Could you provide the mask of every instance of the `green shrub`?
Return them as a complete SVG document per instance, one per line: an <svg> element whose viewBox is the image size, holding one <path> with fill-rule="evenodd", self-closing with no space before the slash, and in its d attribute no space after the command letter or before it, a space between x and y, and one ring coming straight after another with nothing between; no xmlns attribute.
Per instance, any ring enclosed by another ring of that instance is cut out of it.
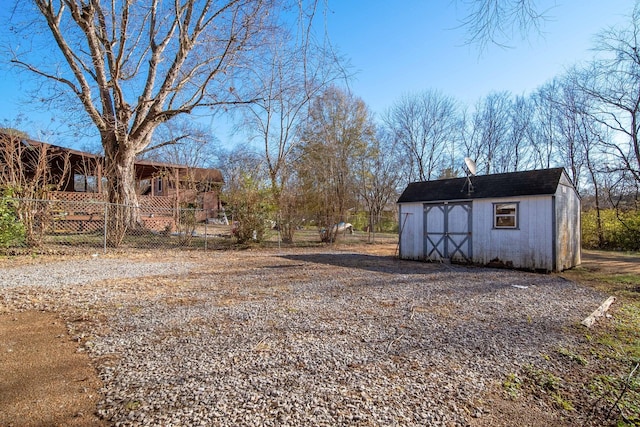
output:
<svg viewBox="0 0 640 427"><path fill-rule="evenodd" d="M602 242L600 242L597 231L597 214L595 210L586 211L582 213L582 246L588 249L601 249L635 251L640 250L640 211L632 211L616 213L614 209L600 210L600 215L602 226Z"/></svg>
<svg viewBox="0 0 640 427"><path fill-rule="evenodd" d="M4 191L0 198L0 247L8 248L6 247L21 245L25 239L25 231L24 226L18 219L16 212L16 201L5 194L8 192Z"/></svg>
<svg viewBox="0 0 640 427"><path fill-rule="evenodd" d="M378 222L375 226L375 232L398 233L398 222L394 212L384 211L380 217ZM364 211L360 211L348 217L347 221L353 224L355 230L362 231L367 231L369 226L369 213Z"/></svg>
<svg viewBox="0 0 640 427"><path fill-rule="evenodd" d="M227 193L225 198L227 203L227 209L233 219L232 232L238 243L244 243L252 241L260 242L264 240L265 234L269 230L268 219L273 216L275 210L273 204L271 203L269 190L256 181L245 175L237 187Z"/></svg>

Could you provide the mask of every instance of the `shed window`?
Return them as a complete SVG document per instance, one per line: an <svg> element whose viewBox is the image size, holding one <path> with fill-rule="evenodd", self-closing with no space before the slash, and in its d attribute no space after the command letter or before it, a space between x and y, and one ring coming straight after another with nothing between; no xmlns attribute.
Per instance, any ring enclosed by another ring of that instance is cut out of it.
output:
<svg viewBox="0 0 640 427"><path fill-rule="evenodd" d="M494 206L494 228L517 228L518 224L518 203L495 203Z"/></svg>

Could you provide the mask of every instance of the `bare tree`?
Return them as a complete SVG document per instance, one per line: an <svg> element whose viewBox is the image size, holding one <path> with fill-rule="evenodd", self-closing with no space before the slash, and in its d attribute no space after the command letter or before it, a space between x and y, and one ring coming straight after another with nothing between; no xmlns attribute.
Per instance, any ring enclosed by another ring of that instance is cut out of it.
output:
<svg viewBox="0 0 640 427"><path fill-rule="evenodd" d="M137 157L150 160L200 168L212 167L212 163L215 159L218 140L206 127L197 122L190 120L173 120L158 127L154 135L154 141Z"/></svg>
<svg viewBox="0 0 640 427"><path fill-rule="evenodd" d="M459 124L458 106L454 99L436 90L428 90L419 94L403 96L390 110L385 118L386 126L394 132L395 137L404 153L411 174L408 180L428 180L436 177L443 168L446 162L445 155L448 145L457 136Z"/></svg>
<svg viewBox="0 0 640 427"><path fill-rule="evenodd" d="M47 204L42 202L50 191L59 191L70 179L70 165L68 152L58 150L44 143L29 140L24 133L9 129L0 129L0 188L13 197L20 199L16 210L20 221L24 226L27 244L31 246L39 246L48 224L46 216Z"/></svg>
<svg viewBox="0 0 640 427"><path fill-rule="evenodd" d="M593 153L593 140L592 133L593 127L587 125L588 119L585 115L588 106L586 97L568 80L562 80L555 84L556 92L548 94L548 102L550 107L557 111L551 115L554 119L551 125L557 145L555 149L555 160L566 168L578 192L581 190L581 174L587 155L586 148Z"/></svg>
<svg viewBox="0 0 640 427"><path fill-rule="evenodd" d="M533 93L531 97L534 107L534 123L535 123L533 147L533 166L536 168L550 168L558 151L559 137L557 130L558 118L563 112L558 107L558 103L557 99L561 91L560 85L558 81L554 79L540 87Z"/></svg>
<svg viewBox="0 0 640 427"><path fill-rule="evenodd" d="M589 112L593 120L609 128L615 135L611 141L606 143L609 153L615 157L621 171L628 173L638 182L640 182L640 52L638 47L640 43L640 5L635 6L627 26L611 28L598 35L595 49L599 56L579 73L573 73L573 84L593 99Z"/></svg>
<svg viewBox="0 0 640 427"><path fill-rule="evenodd" d="M519 37L523 39L527 38L531 32L540 33L541 27L548 18L548 11L539 9L537 0L457 0L463 4L467 14L462 21L462 27L468 31L467 43L479 45L482 50L490 44L507 47L514 38Z"/></svg>
<svg viewBox="0 0 640 427"><path fill-rule="evenodd" d="M511 96L509 92L494 92L481 99L477 104L467 129L468 135L464 140L468 156L475 160L478 165L479 171L485 174L508 171L509 163L507 159L508 155L509 127L511 112Z"/></svg>
<svg viewBox="0 0 640 427"><path fill-rule="evenodd" d="M530 169L532 160L532 147L534 135L533 108L529 98L522 96L516 96L511 105L507 143L504 148L504 153L501 157L503 164L501 169L505 171L516 171Z"/></svg>
<svg viewBox="0 0 640 427"><path fill-rule="evenodd" d="M604 185L601 172L605 169L604 165L607 157L605 144L609 144L609 132L607 128L592 118L591 114L596 100L580 89L580 86L576 84L581 75L581 71L575 68L566 75L555 79L536 94L549 113L545 116L551 121L547 127L547 140L552 140L551 148L547 148L550 159L566 168L579 194L584 197L589 193L593 196L594 205L596 213L596 232L599 247L605 247L605 238L601 214L603 203L603 197L601 189Z"/></svg>
<svg viewBox="0 0 640 427"><path fill-rule="evenodd" d="M580 168L586 168L587 179L592 188L596 213L596 231L599 247L605 247L604 228L601 213L603 204L601 192L602 180L601 176L604 169L603 161L606 157L603 152L608 144L610 136L608 129L592 119L588 113L589 107L585 104L591 100L587 97L581 96L580 92L571 91L571 95L568 98L569 104L566 113L569 117L569 123L576 123L569 125L569 129L575 127L575 143L575 147L577 162L572 160L572 164L580 162ZM585 193L582 181L582 175L578 167L572 167L575 171L573 178L576 187L580 194Z"/></svg>
<svg viewBox="0 0 640 427"><path fill-rule="evenodd" d="M529 99L523 96L516 96L513 100L509 92L494 92L478 102L469 120L466 111L463 127L464 135L462 139L466 155L478 162L479 170L485 173L498 173L522 170L530 167L532 159L532 143L534 136L535 124L533 120L533 107Z"/></svg>
<svg viewBox="0 0 640 427"><path fill-rule="evenodd" d="M27 27L15 25L15 38L12 42L13 64L49 81L56 92L69 94L80 105L99 133L105 157L110 202L122 205L136 205L133 165L135 157L150 145L154 131L160 124L198 109L215 110L252 100L238 98L236 87L243 85L238 75L257 59L253 50L267 41L275 22L271 21L272 11L283 4L277 0L181 0L173 2L150 1L110 0L105 3L91 0L33 0L36 17L34 24ZM17 41L25 39L56 47L45 58L40 52L23 50ZM134 225L138 219L135 209L124 212L125 225ZM46 24L44 32L33 31L41 24Z"/></svg>
<svg viewBox="0 0 640 427"><path fill-rule="evenodd" d="M382 214L387 206L398 193L398 187L401 176L401 162L393 135L380 132L377 138L372 139L368 144L367 151L360 159L356 175L357 186L359 195L363 201L368 214L368 220L369 242L374 242L376 229L381 221Z"/></svg>
<svg viewBox="0 0 640 427"><path fill-rule="evenodd" d="M250 138L262 145L273 198L279 211L278 226L285 242L292 242L295 229L300 219L295 208L295 190L287 188L292 172L290 158L292 152L300 141L300 126L304 124L311 100L330 84L340 78L346 78L345 72L328 42L318 45L308 32L308 28L302 28L295 32L281 31L273 35L276 42L264 47L262 55L264 61L251 69L248 75L248 87L261 95L255 101L242 107L242 129L249 134Z"/></svg>
<svg viewBox="0 0 640 427"><path fill-rule="evenodd" d="M366 153L367 144L374 136L375 131L371 114L362 100L339 88L331 86L313 101L302 137L301 143L297 150L299 154L296 164L297 175L305 195L309 212L313 214L320 226L330 230L333 225L339 221L345 221L348 208L355 204L357 189L354 176L358 158ZM336 233L327 232L325 240L334 241Z"/></svg>

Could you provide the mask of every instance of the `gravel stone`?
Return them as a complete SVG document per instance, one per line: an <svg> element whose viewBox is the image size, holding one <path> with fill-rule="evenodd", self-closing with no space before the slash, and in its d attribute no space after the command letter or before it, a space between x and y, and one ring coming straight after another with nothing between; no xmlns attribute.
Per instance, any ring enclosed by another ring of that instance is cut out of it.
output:
<svg viewBox="0 0 640 427"><path fill-rule="evenodd" d="M2 270L0 280L0 310L39 308L59 311L67 317L70 331L93 359L104 384L98 414L116 426L247 425L279 426L392 425L463 426L486 413L481 398L484 392L526 363L545 363L540 355L573 342L566 329L578 323L597 306L604 296L553 275L420 263L337 251L295 250L288 252L230 252L178 257L168 262L93 258Z"/></svg>
<svg viewBox="0 0 640 427"><path fill-rule="evenodd" d="M193 267L193 263L161 262L140 262L124 261L120 259L102 259L95 256L91 259L79 261L78 260L50 263L43 265L32 265L3 269L0 279L0 288L10 288L26 286L57 287L90 283L103 280L168 275L177 275L186 273Z"/></svg>

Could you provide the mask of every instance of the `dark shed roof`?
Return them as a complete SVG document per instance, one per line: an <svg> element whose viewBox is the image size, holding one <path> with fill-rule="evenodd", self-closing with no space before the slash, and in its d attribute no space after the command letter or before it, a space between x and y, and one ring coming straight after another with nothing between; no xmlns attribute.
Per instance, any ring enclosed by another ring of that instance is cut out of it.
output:
<svg viewBox="0 0 640 427"><path fill-rule="evenodd" d="M437 201L492 198L538 195L550 195L555 193L563 173L563 168L547 169L486 175L471 176L473 191L468 194L467 178L456 178L410 183L399 198L397 203Z"/></svg>

